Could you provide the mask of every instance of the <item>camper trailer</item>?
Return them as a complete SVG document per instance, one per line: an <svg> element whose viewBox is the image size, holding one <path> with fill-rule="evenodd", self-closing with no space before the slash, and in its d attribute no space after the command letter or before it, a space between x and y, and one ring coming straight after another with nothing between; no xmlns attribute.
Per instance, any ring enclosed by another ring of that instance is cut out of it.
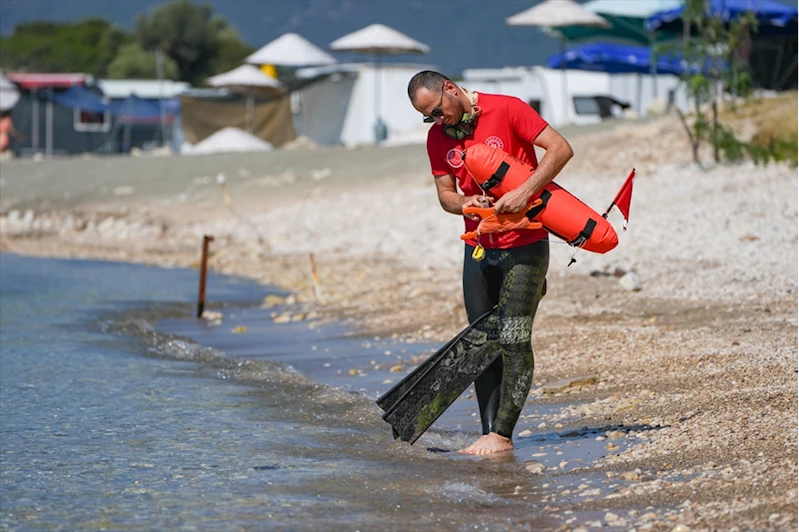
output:
<svg viewBox="0 0 799 532"><path fill-rule="evenodd" d="M615 74L567 69L566 70L537 67L508 67L500 69L465 69L463 84L466 88L480 92L505 94L517 97L527 102L539 112L553 127L568 124L593 124L618 115L630 108L637 116L643 116L654 101L659 100L684 107L687 101L684 92L677 90L679 79L672 75Z"/></svg>

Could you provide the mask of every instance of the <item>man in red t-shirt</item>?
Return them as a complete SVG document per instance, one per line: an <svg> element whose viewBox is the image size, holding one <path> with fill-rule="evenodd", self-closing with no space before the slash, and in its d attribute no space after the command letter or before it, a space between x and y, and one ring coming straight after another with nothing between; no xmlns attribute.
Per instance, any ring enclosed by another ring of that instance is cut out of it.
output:
<svg viewBox="0 0 799 532"><path fill-rule="evenodd" d="M464 207L493 205L496 211L517 213L527 206L531 198L556 176L573 155L570 144L529 106L515 97L468 92L438 72L424 71L415 75L409 83L408 92L412 104L432 125L428 134L427 147L440 205L449 213L462 215ZM499 339L502 355L474 382L484 435L461 452L480 455L513 450L512 433L530 389L533 374L532 327L536 310L543 293L549 258L548 234L543 230L515 230L503 233L482 235L479 242L473 239L466 242L464 258L463 283L465 305L470 324L496 306L499 317ZM536 170L522 185L498 199L484 192L463 165L463 151L476 142L496 147L531 165ZM479 219L464 215L466 232L476 230ZM484 257L478 261L471 257L478 245L484 248ZM534 145L547 151L539 163L536 158Z"/></svg>

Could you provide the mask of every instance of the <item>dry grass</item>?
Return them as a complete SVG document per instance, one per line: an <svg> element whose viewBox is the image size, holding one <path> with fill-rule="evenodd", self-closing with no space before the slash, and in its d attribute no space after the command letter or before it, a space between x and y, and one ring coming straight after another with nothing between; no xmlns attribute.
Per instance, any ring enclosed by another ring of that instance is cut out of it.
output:
<svg viewBox="0 0 799 532"><path fill-rule="evenodd" d="M759 146L766 147L775 142L779 142L791 145L795 153L797 142L797 91L782 92L775 98L764 98L752 99L744 104L732 109L725 110L722 114L722 120L734 126L747 122L755 127L755 131L751 139L752 143Z"/></svg>

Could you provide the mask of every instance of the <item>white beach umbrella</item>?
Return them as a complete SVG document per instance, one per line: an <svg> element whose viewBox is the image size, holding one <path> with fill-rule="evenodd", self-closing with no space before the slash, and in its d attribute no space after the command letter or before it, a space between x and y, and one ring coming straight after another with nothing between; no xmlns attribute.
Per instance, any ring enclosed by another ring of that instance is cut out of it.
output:
<svg viewBox="0 0 799 532"><path fill-rule="evenodd" d="M536 26L553 28L569 26L585 26L606 27L610 26L602 17L584 8L573 0L547 0L506 19L507 25L530 26Z"/></svg>
<svg viewBox="0 0 799 532"><path fill-rule="evenodd" d="M335 51L347 51L369 53L380 55L421 54L429 53L429 46L417 41L394 29L381 24L373 24L355 32L343 36L331 43L330 48Z"/></svg>
<svg viewBox="0 0 799 532"><path fill-rule="evenodd" d="M429 47L425 44L415 40L392 28L381 24L373 24L362 29L346 35L334 41L330 45L331 50L342 52L348 52L367 53L375 55L375 105L376 133L379 127L383 127L381 116L380 97L380 60L382 55L424 54L429 52Z"/></svg>
<svg viewBox="0 0 799 532"><path fill-rule="evenodd" d="M561 27L574 26L609 27L610 25L604 18L587 10L572 0L547 0L506 19L507 24L513 26L536 26L544 28L556 29ZM564 96L564 106L565 120L568 116L567 106L568 102L568 94L566 88L566 72L564 67L562 73ZM565 40L561 32L560 36L561 54L565 53Z"/></svg>
<svg viewBox="0 0 799 532"><path fill-rule="evenodd" d="M0 73L0 111L4 112L14 107L20 98L20 95L15 85L8 80L5 76Z"/></svg>
<svg viewBox="0 0 799 532"><path fill-rule="evenodd" d="M278 81L268 76L256 67L251 65L243 65L230 71L208 78L207 83L214 87L225 88L232 92L246 95L246 102L248 114L248 127L251 132L254 127L254 103L253 99L254 95L277 96L284 92L283 85Z"/></svg>
<svg viewBox="0 0 799 532"><path fill-rule="evenodd" d="M278 81L268 76L256 67L251 65L243 65L230 71L208 78L207 83L213 87L227 88L233 92L254 93L261 93L267 95L275 95L283 92L283 85Z"/></svg>
<svg viewBox="0 0 799 532"><path fill-rule="evenodd" d="M296 67L336 64L336 59L321 49L311 43L296 33L286 33L262 47L244 59L246 63L258 65L268 64L273 65Z"/></svg>

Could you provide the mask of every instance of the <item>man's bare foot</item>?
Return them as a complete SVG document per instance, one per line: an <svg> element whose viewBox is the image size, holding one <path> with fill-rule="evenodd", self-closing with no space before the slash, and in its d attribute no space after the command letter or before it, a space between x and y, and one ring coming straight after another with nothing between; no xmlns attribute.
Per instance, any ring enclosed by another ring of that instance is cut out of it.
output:
<svg viewBox="0 0 799 532"><path fill-rule="evenodd" d="M459 451L461 454L484 455L514 450L514 446L510 438L506 438L494 432L490 433L479 438L478 440L468 447Z"/></svg>

